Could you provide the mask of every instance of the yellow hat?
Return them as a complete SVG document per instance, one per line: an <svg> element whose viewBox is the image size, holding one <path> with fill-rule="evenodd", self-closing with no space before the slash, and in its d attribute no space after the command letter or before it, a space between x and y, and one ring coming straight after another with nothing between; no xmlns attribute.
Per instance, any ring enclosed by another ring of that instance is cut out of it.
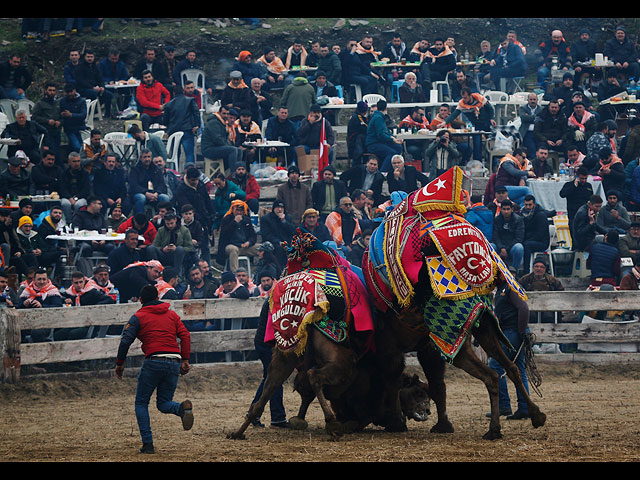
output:
<svg viewBox="0 0 640 480"><path fill-rule="evenodd" d="M25 224L29 224L33 225L33 221L32 221L31 217L24 215L26 216L23 216L19 219L18 228L20 228Z"/></svg>
<svg viewBox="0 0 640 480"><path fill-rule="evenodd" d="M319 216L319 214L318 210L312 208L308 208L310 209L305 210L302 216L302 220L303 219L308 215L314 215Z"/></svg>

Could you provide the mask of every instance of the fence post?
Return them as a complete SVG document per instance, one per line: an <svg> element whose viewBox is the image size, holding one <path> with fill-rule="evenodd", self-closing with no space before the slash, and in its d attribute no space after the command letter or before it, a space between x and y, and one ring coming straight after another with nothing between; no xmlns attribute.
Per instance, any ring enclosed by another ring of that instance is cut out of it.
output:
<svg viewBox="0 0 640 480"><path fill-rule="evenodd" d="M21 359L20 355L21 333L18 323L18 316L9 314L7 308L0 308L0 354L2 358L2 368L0 372L0 378L3 382L10 383L17 383L20 377L20 373Z"/></svg>

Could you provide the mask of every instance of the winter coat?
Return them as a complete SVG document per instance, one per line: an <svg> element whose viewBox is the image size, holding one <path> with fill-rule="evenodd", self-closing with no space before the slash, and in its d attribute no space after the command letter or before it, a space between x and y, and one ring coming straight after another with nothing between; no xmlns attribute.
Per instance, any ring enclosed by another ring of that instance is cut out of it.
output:
<svg viewBox="0 0 640 480"><path fill-rule="evenodd" d="M546 213L540 205L535 205L534 210L528 214L526 210L522 209L520 214L523 218L525 230L524 231L524 241L535 241L543 244L548 245L550 240L549 230L549 226Z"/></svg>
<svg viewBox="0 0 640 480"><path fill-rule="evenodd" d="M93 182L94 190L94 194L102 198L104 203L108 198L115 200L119 198L123 200L127 196L126 183L126 174L124 169L117 167L112 170L109 170L102 165L93 169L92 173L94 178Z"/></svg>
<svg viewBox="0 0 640 480"><path fill-rule="evenodd" d="M205 228L210 229L215 215L215 211L214 206L205 186L202 182L198 182L198 185L194 188L184 182L184 178L180 182L174 194L174 201L178 213L184 205L189 204L193 206L194 210L194 218L202 224Z"/></svg>
<svg viewBox="0 0 640 480"><path fill-rule="evenodd" d="M517 214L513 213L507 222L502 214L495 216L493 230L493 236L492 240L496 247L498 253L503 247L508 252L517 243L523 244L525 232L525 226L523 218Z"/></svg>
<svg viewBox="0 0 640 480"><path fill-rule="evenodd" d="M180 94L172 99L165 105L164 112L164 122L167 126L167 136L177 132L192 132L193 128L200 126L200 113L197 104L193 98Z"/></svg>
<svg viewBox="0 0 640 480"><path fill-rule="evenodd" d="M314 88L310 85L307 79L303 77L296 77L291 84L285 88L282 95L280 104L287 107L290 119L305 118L309 113L311 105L315 103L316 99Z"/></svg>
<svg viewBox="0 0 640 480"><path fill-rule="evenodd" d="M302 215L306 209L313 207L313 201L311 191L308 186L299 182L295 187L288 181L277 188L276 199L284 202L286 211L288 212L291 217L292 222L296 225L300 224L302 219Z"/></svg>
<svg viewBox="0 0 640 480"><path fill-rule="evenodd" d="M178 225L174 231L172 231L165 227L161 227L157 230L157 234L153 242L153 246L161 249L171 243L172 243L178 247L183 247L186 253L190 253L194 251L191 234L188 228L182 225ZM172 234L175 234L175 240L172 240Z"/></svg>
<svg viewBox="0 0 640 480"><path fill-rule="evenodd" d="M119 61L115 63L111 62L108 58L104 58L98 65L99 70L105 84L114 83L120 81L125 81L129 79L129 73L124 62L123 61Z"/></svg>
<svg viewBox="0 0 640 480"><path fill-rule="evenodd" d="M72 114L71 117L61 117L62 125L65 131L74 132L86 129L87 104L85 99L78 94L72 99L68 99L66 96L60 99L59 105L60 109L60 112L68 111Z"/></svg>
<svg viewBox="0 0 640 480"><path fill-rule="evenodd" d="M152 117L157 117L164 113L160 109L161 105L170 101L171 95L169 91L160 83L154 80L152 84L148 85L144 83L140 83L136 90L136 99L142 108L141 114L147 114Z"/></svg>
<svg viewBox="0 0 640 480"><path fill-rule="evenodd" d="M468 222L481 230L489 242L491 242L493 237L493 231L494 213L483 204L475 204L467 212L465 217Z"/></svg>
<svg viewBox="0 0 640 480"><path fill-rule="evenodd" d="M129 194L132 195L149 192L167 193L167 186L165 183L162 170L154 164L152 162L147 169L141 162L138 162L130 171L128 179L129 187ZM149 188L148 182L152 182L152 188Z"/></svg>

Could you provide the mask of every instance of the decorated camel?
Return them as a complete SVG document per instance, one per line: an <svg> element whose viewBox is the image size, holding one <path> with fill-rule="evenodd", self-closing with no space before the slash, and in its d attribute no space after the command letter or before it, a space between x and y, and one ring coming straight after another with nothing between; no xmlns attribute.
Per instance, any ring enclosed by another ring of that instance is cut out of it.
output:
<svg viewBox="0 0 640 480"><path fill-rule="evenodd" d="M374 232L363 260L363 273L375 307L376 324L384 326L385 334L376 336L377 358L385 360L378 364L385 377L385 404L388 430L403 431L406 427L399 403L399 388L405 352L416 351L429 385L429 393L436 406L438 419L431 432L453 432L453 427L447 416L444 372L447 361L484 382L490 396L491 414L489 429L483 439L501 439L498 398L498 375L478 358L471 345L470 334L474 337L486 353L503 365L508 376L526 399L532 424L536 428L545 424L546 416L531 399L524 386L518 369L505 353L500 344L512 347L500 329L498 321L493 311L491 293L504 282L525 301L526 294L502 260L479 230L464 219L465 203L471 189L471 179L458 167L453 167L422 188L409 194L387 213L383 222Z"/></svg>
<svg viewBox="0 0 640 480"><path fill-rule="evenodd" d="M261 315L268 315L265 341L274 345L272 358L261 397L250 409L243 423L237 431L228 434L228 438L241 439L252 420L259 417L275 391L297 369L294 385L302 399L298 414L289 420L293 428L302 429L307 427L305 416L312 401L317 397L324 414L327 432L335 439L346 431L362 429L371 422L386 426L385 419L378 415L384 397L382 377L377 370L377 361L373 359L374 331L370 300L364 283L355 269L332 249L324 245L309 233L299 230L287 247L288 261L282 277L272 288L268 301L263 307ZM394 412L405 420L406 416L421 421L427 418L429 402L426 385L416 378L400 374L398 381L406 411Z"/></svg>

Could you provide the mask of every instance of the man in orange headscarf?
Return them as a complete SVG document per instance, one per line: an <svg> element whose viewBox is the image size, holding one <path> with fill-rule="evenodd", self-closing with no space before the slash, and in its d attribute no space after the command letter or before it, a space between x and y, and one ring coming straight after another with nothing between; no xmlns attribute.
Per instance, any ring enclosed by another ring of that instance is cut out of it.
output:
<svg viewBox="0 0 640 480"><path fill-rule="evenodd" d="M229 210L222 219L220 225L220 233L218 249L216 260L220 265L225 265L226 261L229 260L229 269L235 272L238 268L238 257L242 255L245 256L257 256L257 236L250 217L248 213L249 211L248 206L243 200L233 200Z"/></svg>

